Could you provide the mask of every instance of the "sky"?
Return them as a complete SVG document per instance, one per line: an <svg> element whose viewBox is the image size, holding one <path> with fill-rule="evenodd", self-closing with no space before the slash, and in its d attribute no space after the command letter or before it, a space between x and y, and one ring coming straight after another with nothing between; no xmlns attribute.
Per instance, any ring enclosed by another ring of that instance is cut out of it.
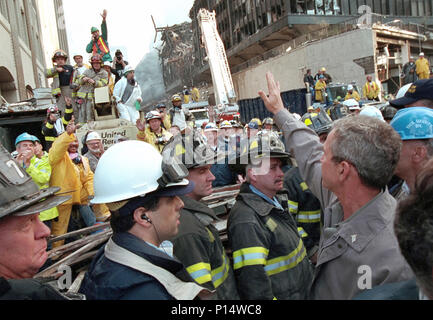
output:
<svg viewBox="0 0 433 320"><path fill-rule="evenodd" d="M129 62L134 69L141 60L156 44L154 44L155 30L150 16L153 15L157 27L161 27L181 23L186 21L190 22L189 13L195 0L63 0L66 30L68 35L68 40L70 55L81 54L87 59L90 55L86 53L85 49L91 38L90 28L93 26L100 28L102 20L101 14L105 8L107 11L108 41L112 57L115 52L119 48L124 54L124 59Z"/></svg>

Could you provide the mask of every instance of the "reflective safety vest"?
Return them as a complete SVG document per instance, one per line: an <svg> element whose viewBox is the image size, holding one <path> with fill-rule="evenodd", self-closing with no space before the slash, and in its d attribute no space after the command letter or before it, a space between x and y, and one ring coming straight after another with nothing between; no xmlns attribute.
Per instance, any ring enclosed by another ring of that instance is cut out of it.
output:
<svg viewBox="0 0 433 320"><path fill-rule="evenodd" d="M278 195L279 201L285 210L279 209L250 191L249 184L245 183L242 187L236 203L231 211L228 222L228 232L229 246L233 252L233 267L238 286L238 291L241 299L256 300L289 299L307 299L313 277L312 266L307 256L307 252L303 242L298 232L298 228L295 221L289 212L287 204L288 200L287 196Z"/></svg>
<svg viewBox="0 0 433 320"><path fill-rule="evenodd" d="M31 159L30 166L26 168L26 172L31 176L33 181L38 185L39 189L45 189L49 188L49 183L51 175L51 167L48 158L48 154L46 154L40 159L35 156ZM54 219L58 217L59 213L56 207L42 212L41 212L39 217L41 221L46 221Z"/></svg>
<svg viewBox="0 0 433 320"><path fill-rule="evenodd" d="M99 54L101 53L105 55L106 54L110 52L109 47L105 40L104 40L102 36L101 35L95 43L94 41L93 48L93 55Z"/></svg>

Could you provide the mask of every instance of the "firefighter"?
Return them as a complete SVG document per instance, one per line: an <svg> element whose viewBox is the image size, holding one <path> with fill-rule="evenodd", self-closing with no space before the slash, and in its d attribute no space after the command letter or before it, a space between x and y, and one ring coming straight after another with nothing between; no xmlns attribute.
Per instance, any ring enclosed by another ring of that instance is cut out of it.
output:
<svg viewBox="0 0 433 320"><path fill-rule="evenodd" d="M73 118L73 110L72 99L68 97L65 98L66 103L66 107L64 112L64 116L62 118L59 108L56 106L52 106L47 109L47 118L42 128L42 133L45 138L45 149L49 151L56 138L64 132L66 127Z"/></svg>
<svg viewBox="0 0 433 320"><path fill-rule="evenodd" d="M182 134L185 134L188 127L188 123L191 123L193 117L192 113L187 110L183 110L182 105L182 99L180 95L176 94L172 96L172 102L173 108L169 111L168 115L167 115L170 122L170 126L178 126Z"/></svg>
<svg viewBox="0 0 433 320"><path fill-rule="evenodd" d="M274 127L274 122L272 118L265 118L263 121L263 130L272 131L273 131Z"/></svg>
<svg viewBox="0 0 433 320"><path fill-rule="evenodd" d="M106 19L107 15L107 10L104 10L102 15L102 21L101 25L102 35L100 33L99 29L93 26L91 29L92 38L89 44L87 45L86 50L87 53L92 54L92 56L99 55L104 63L106 61L112 62L113 61L110 53L110 49L108 43L108 35Z"/></svg>
<svg viewBox="0 0 433 320"><path fill-rule="evenodd" d="M99 56L95 54L90 61L92 68L85 71L79 78L78 82L81 87L77 93L79 114L78 123L84 123L94 120L94 89L96 88L103 87L108 85L108 75L106 71L102 69L102 62Z"/></svg>
<svg viewBox="0 0 433 320"><path fill-rule="evenodd" d="M422 51L419 56L419 58L416 62L416 72L420 80L427 79L431 78L430 77L430 67L429 62L425 57L424 53Z"/></svg>
<svg viewBox="0 0 433 320"><path fill-rule="evenodd" d="M45 76L48 78L53 78L52 89L52 94L56 99L58 108L64 113L66 106L65 97L72 97L73 91L71 88L71 84L73 83L74 69L71 65L66 64L68 57L67 53L64 51L59 49L54 52L52 59L54 67L46 70Z"/></svg>
<svg viewBox="0 0 433 320"><path fill-rule="evenodd" d="M53 195L60 190L56 187L40 190L24 169L17 165L4 147L0 145L0 192L1 196L0 205L0 300L64 300L68 299L51 286L33 278L45 263L48 257L46 250L47 246L46 238L50 235L49 228L42 223L39 218L39 211L52 209L63 202L68 200L68 196L58 197Z"/></svg>
<svg viewBox="0 0 433 320"><path fill-rule="evenodd" d="M162 118L158 111L150 111L146 116L146 120L144 123L141 120L137 120L136 124L139 131L137 138L139 140L151 144L157 151L161 153L165 145L169 142L173 135L162 127ZM146 127L146 122L149 124Z"/></svg>
<svg viewBox="0 0 433 320"><path fill-rule="evenodd" d="M219 232L213 224L219 220L212 209L199 201L212 194L212 182L216 179L210 170L216 154L204 140L199 132L195 130L194 134L189 134L182 139L178 137L163 150L163 157L178 157L179 162L184 164L190 172L187 179L195 185L194 190L187 195L181 197L185 207L181 210L179 232L172 240L174 247L174 254L183 264L193 279L200 285L210 290L216 290L215 299L220 300L235 300L239 299L232 267L219 236Z"/></svg>
<svg viewBox="0 0 433 320"><path fill-rule="evenodd" d="M240 157L249 160L245 170L247 181L241 187L240 193L228 219L228 232L229 246L233 253L234 270L240 299L257 300L288 299L307 299L313 275L311 263L308 259L306 249L299 235L296 223L289 211L287 194L278 194L283 188L283 180L284 174L281 168L289 161L289 154L285 152L285 147L276 133L266 133L258 136L250 142L250 146Z"/></svg>

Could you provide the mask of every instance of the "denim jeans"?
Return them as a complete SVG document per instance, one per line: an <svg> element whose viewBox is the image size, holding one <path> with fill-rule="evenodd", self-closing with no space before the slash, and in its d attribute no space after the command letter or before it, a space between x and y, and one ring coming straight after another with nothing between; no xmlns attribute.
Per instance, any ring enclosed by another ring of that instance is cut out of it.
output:
<svg viewBox="0 0 433 320"><path fill-rule="evenodd" d="M96 222L96 218L94 213L90 207L91 206L81 206L83 205L79 206L79 211L82 218L86 226L89 227L93 226Z"/></svg>

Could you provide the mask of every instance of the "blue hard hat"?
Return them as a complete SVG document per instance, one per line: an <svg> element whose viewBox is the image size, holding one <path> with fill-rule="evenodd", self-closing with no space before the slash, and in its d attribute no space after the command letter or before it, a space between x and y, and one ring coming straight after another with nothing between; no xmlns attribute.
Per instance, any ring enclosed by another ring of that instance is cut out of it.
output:
<svg viewBox="0 0 433 320"><path fill-rule="evenodd" d="M409 108L403 109L398 112L393 119L390 124L400 135L403 141L410 140L416 140L433 139L433 110L425 107L413 107Z"/></svg>
<svg viewBox="0 0 433 320"><path fill-rule="evenodd" d="M23 133L16 138L15 145L16 146L20 143L24 141L29 141L33 142L38 141L40 140L36 138L36 137L27 133Z"/></svg>

